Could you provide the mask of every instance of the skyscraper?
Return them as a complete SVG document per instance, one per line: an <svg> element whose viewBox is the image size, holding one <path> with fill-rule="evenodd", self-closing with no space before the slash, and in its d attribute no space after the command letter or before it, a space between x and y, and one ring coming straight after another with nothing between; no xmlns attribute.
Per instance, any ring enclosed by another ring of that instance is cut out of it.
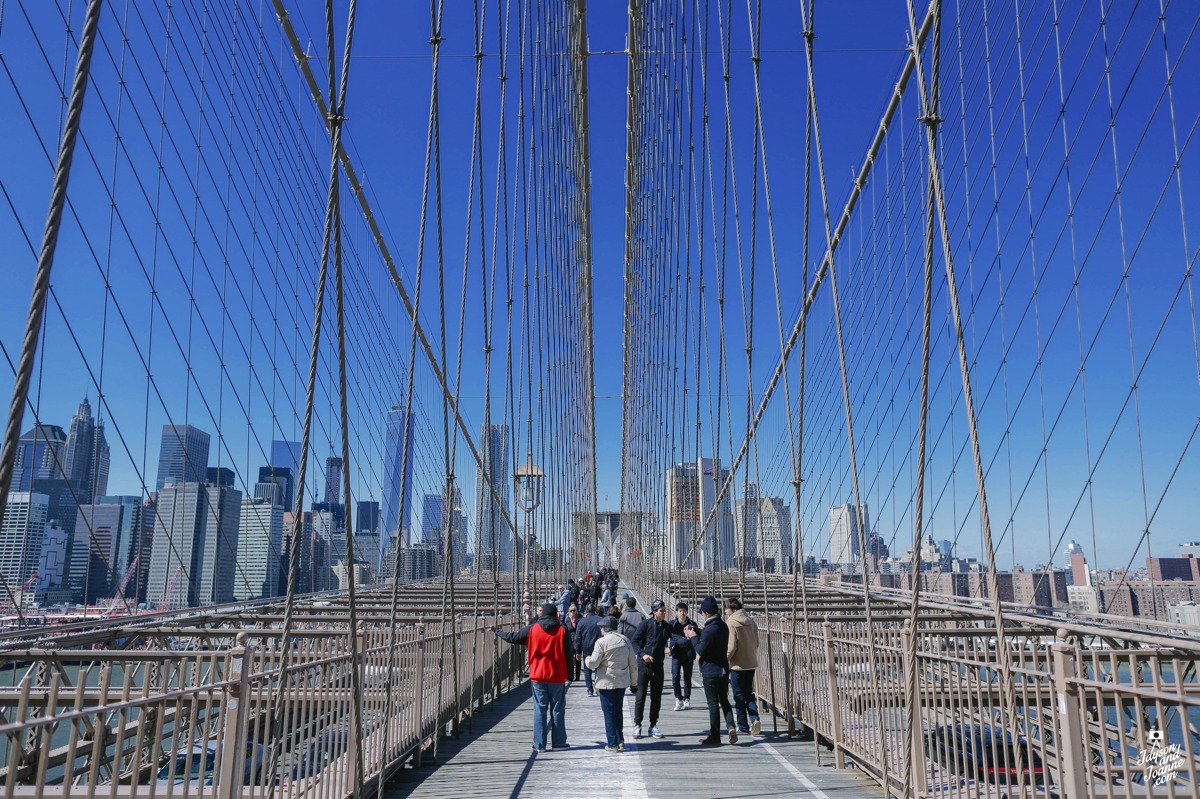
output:
<svg viewBox="0 0 1200 799"><path fill-rule="evenodd" d="M365 500L360 500L357 504L357 513L355 531L376 532L380 531L381 515L380 502Z"/></svg>
<svg viewBox="0 0 1200 799"><path fill-rule="evenodd" d="M326 459L324 503L331 504L342 504L341 496L343 461L341 457L331 456Z"/></svg>
<svg viewBox="0 0 1200 799"><path fill-rule="evenodd" d="M237 543L237 568L234 575L233 598L240 601L280 595L280 557L283 546L283 509L281 505L266 499L246 497L242 500Z"/></svg>
<svg viewBox="0 0 1200 799"><path fill-rule="evenodd" d="M254 492L256 497L269 499L284 508L284 510L294 509L293 502L294 479L290 469L286 467L267 466L259 468L258 479Z"/></svg>
<svg viewBox="0 0 1200 799"><path fill-rule="evenodd" d="M746 536L746 565L765 572L789 573L792 555L792 538L790 509L780 497L761 497L756 486L751 483L747 490L747 497L735 501L733 516L735 531L734 538L735 560L742 557L743 536Z"/></svg>
<svg viewBox="0 0 1200 799"><path fill-rule="evenodd" d="M38 423L20 437L16 454L11 490L26 492L31 491L34 479L66 479L65 464L65 448L67 436L61 427Z"/></svg>
<svg viewBox="0 0 1200 799"><path fill-rule="evenodd" d="M435 544L440 538L442 529L444 525L444 497L439 493L426 493L423 497L422 520L421 530L422 534L420 543L427 544Z"/></svg>
<svg viewBox="0 0 1200 799"><path fill-rule="evenodd" d="M412 545L409 519L412 515L412 473L416 444L415 415L398 405L388 409L386 420L386 439L384 451L383 516L382 524L385 535L381 540L385 552L392 539L398 538L406 545Z"/></svg>
<svg viewBox="0 0 1200 799"><path fill-rule="evenodd" d="M139 496L96 497L95 502L79 506L71 548L68 586L77 600L88 604L120 595L133 601L138 587L131 569L136 569L142 555L142 502Z"/></svg>
<svg viewBox="0 0 1200 799"><path fill-rule="evenodd" d="M717 495L729 477L729 470L722 467L719 459L699 458L697 462L699 485L699 524L705 526L698 549L703 548L701 568L720 570L730 568L733 564L734 551L732 506L730 493L726 492L718 504Z"/></svg>
<svg viewBox="0 0 1200 799"><path fill-rule="evenodd" d="M21 592L38 570L47 518L48 498L41 494L23 491L10 493L0 526L0 572L12 592Z"/></svg>
<svg viewBox="0 0 1200 799"><path fill-rule="evenodd" d="M159 491L147 600L158 608L173 609L232 601L237 561L239 527L242 494L235 489L191 482L169 483Z"/></svg>
<svg viewBox="0 0 1200 799"><path fill-rule="evenodd" d="M859 532L859 516L855 511L855 506L851 503L831 507L829 511L830 563L835 565L852 566L858 563L861 557L861 546ZM861 517L864 533L862 538L866 538L866 531L870 529L867 504L861 506Z"/></svg>
<svg viewBox="0 0 1200 799"><path fill-rule="evenodd" d="M179 425L168 424L163 427L156 484L156 491L160 491L168 483L203 483L207 476L208 459L211 438L209 434L187 424Z"/></svg>
<svg viewBox="0 0 1200 799"><path fill-rule="evenodd" d="M91 503L94 497L103 495L106 490L110 456L109 448L105 439L103 424L94 423L89 401L86 396L79 406L68 427L64 449L64 460L63 469L67 479L74 485L78 504Z"/></svg>
<svg viewBox="0 0 1200 799"><path fill-rule="evenodd" d="M698 551L688 558L688 554L699 517L699 486L697 465L693 463L680 463L670 467L666 473L667 507L667 517L665 527L665 542L666 552L659 554L651 553L650 562L661 568L700 568L701 557Z"/></svg>
<svg viewBox="0 0 1200 799"><path fill-rule="evenodd" d="M300 452L300 443L283 440L272 440L270 466L276 469L287 469L290 476L290 483L285 492L284 503L285 510L294 511L296 501L294 490L299 478ZM262 482L261 471L259 481Z"/></svg>
<svg viewBox="0 0 1200 799"><path fill-rule="evenodd" d="M490 562L493 551L498 558L499 570L512 571L512 544L511 531L504 512L508 507L508 491L511 469L508 459L508 431L506 425L484 425L481 429L480 439L481 445L480 457L482 464L477 469L475 506L477 515L477 524L482 550L477 556L477 562ZM489 479L499 497L498 503L486 479Z"/></svg>

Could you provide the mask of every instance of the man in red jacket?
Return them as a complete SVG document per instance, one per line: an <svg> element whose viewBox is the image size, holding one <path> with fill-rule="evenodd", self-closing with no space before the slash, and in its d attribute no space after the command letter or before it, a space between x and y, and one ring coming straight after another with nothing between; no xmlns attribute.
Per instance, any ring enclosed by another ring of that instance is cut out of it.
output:
<svg viewBox="0 0 1200 799"><path fill-rule="evenodd" d="M546 718L549 713L552 749L569 749L565 725L565 696L570 664L575 660L572 641L559 620L557 607L549 603L541 606L539 617L525 629L511 633L492 627L498 637L510 643L526 645L534 705L533 748L535 752L546 752Z"/></svg>

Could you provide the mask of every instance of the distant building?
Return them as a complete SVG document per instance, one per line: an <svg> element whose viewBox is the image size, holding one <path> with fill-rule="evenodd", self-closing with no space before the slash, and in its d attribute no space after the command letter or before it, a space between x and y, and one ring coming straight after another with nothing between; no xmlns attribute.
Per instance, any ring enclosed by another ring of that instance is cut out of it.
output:
<svg viewBox="0 0 1200 799"><path fill-rule="evenodd" d="M512 467L509 461L508 428L502 425L484 425L480 433L480 453L481 465L477 467L475 502L476 524L481 551L476 562L481 562L485 554L497 558L500 571L512 571L512 532L506 514L509 508L509 488L512 478Z"/></svg>
<svg viewBox="0 0 1200 799"><path fill-rule="evenodd" d="M1069 608L1077 612L1094 614L1099 612L1099 597L1095 588L1090 585L1070 585L1066 587Z"/></svg>
<svg viewBox="0 0 1200 799"><path fill-rule="evenodd" d="M48 498L43 494L13 491L9 496L0 527L0 572L12 592L23 595L28 591L31 596L34 586L32 580L38 570L47 520ZM11 597L4 596L0 603L13 601Z"/></svg>
<svg viewBox="0 0 1200 799"><path fill-rule="evenodd" d="M239 601L279 596L286 592L280 587L281 555L283 548L283 508L281 504L257 497L242 498L237 539L237 568L234 575L233 598ZM278 488L272 483L271 488Z"/></svg>
<svg viewBox="0 0 1200 799"><path fill-rule="evenodd" d="M120 596L136 605L136 572L142 557L149 558L149 553L142 550L143 502L139 496L103 496L78 509L74 528L69 575L69 586L76 601L88 604Z"/></svg>
<svg viewBox="0 0 1200 799"><path fill-rule="evenodd" d="M1190 555L1180 557L1148 557L1146 561L1149 578L1153 581L1168 581L1177 580L1200 581L1200 559Z"/></svg>
<svg viewBox="0 0 1200 799"><path fill-rule="evenodd" d="M860 512L856 513L854 504L834 506L829 509L830 562L836 566L853 567L861 561L861 541L866 538L867 532L870 528L868 508L865 503L858 507ZM860 540L860 524L863 532Z"/></svg>
<svg viewBox="0 0 1200 799"><path fill-rule="evenodd" d="M68 537L65 531L56 522L49 522L44 529L35 590L38 598L45 598L51 595L60 595L64 600L69 596L64 590L64 584L67 568Z"/></svg>
<svg viewBox="0 0 1200 799"><path fill-rule="evenodd" d="M1186 627L1193 628L1190 632L1194 635L1200 635L1200 603L1188 601L1170 605L1167 609L1168 613L1168 619L1171 623Z"/></svg>
<svg viewBox="0 0 1200 799"><path fill-rule="evenodd" d="M236 571L242 494L235 489L193 482L168 483L159 492L147 600L153 606L165 609L176 609L229 602L234 599L234 578Z"/></svg>
<svg viewBox="0 0 1200 799"><path fill-rule="evenodd" d="M697 460L699 484L699 524L703 529L700 545L704 562L700 567L718 571L732 567L734 554L734 528L731 496L729 491L717 503L717 495L728 480L730 474L729 469L722 467L720 459L701 458Z"/></svg>
<svg viewBox="0 0 1200 799"><path fill-rule="evenodd" d="M106 494L110 460L110 450L105 438L103 422L97 424L93 419L89 401L86 396L79 406L68 427L64 450L64 469L66 479L78 487L77 494L78 505L92 502L93 498Z"/></svg>
<svg viewBox="0 0 1200 799"><path fill-rule="evenodd" d="M361 500L357 502L356 531L381 532L381 510L380 503L376 501Z"/></svg>
<svg viewBox="0 0 1200 799"><path fill-rule="evenodd" d="M324 501L327 504L341 504L342 478L344 464L342 458L335 456L331 456L326 459Z"/></svg>
<svg viewBox="0 0 1200 799"><path fill-rule="evenodd" d="M1011 573L1013 597L1012 601L1017 604L1038 608L1055 608L1070 606L1067 592L1068 574L1065 570L1049 568L1025 571L1019 567Z"/></svg>
<svg viewBox="0 0 1200 799"><path fill-rule="evenodd" d="M397 405L388 410L385 421L386 438L383 453L384 463L382 516L383 543L386 548L392 539L399 538L406 545L413 543L410 533L410 518L413 514L412 494L414 453L417 445L415 425L416 416L407 409Z"/></svg>
<svg viewBox="0 0 1200 799"><path fill-rule="evenodd" d="M67 436L61 427L38 423L31 429L22 434L19 440L15 460L11 491L28 492L33 490L33 480L54 479L65 480L65 448Z"/></svg>
<svg viewBox="0 0 1200 799"><path fill-rule="evenodd" d="M1083 549L1077 542L1072 541L1064 552L1069 560L1071 572L1071 585L1092 587L1092 579Z"/></svg>
<svg viewBox="0 0 1200 799"><path fill-rule="evenodd" d="M791 572L792 540L790 509L780 497L761 497L755 484L748 484L745 497L734 502L733 511L735 565L741 565L742 553L746 553L745 566L756 570L783 574Z"/></svg>
<svg viewBox="0 0 1200 799"><path fill-rule="evenodd" d="M300 453L300 442L281 440L272 440L271 451L270 467L276 470L286 470L290 480L285 487L284 508L288 510L294 510L296 502L294 488L299 477ZM261 470L260 471L259 482L264 482Z"/></svg>
<svg viewBox="0 0 1200 799"><path fill-rule="evenodd" d="M1200 542L1196 541L1187 542L1179 546L1177 554L1178 557L1191 557L1200 558Z"/></svg>
<svg viewBox="0 0 1200 799"><path fill-rule="evenodd" d="M309 593L315 590L313 552L315 531L311 512L302 512L298 532L298 561L295 566L296 572L296 589L298 593ZM283 544L281 548L281 573L280 584L286 593L293 554L291 550L293 529L296 525L295 512L285 511L283 518Z"/></svg>
<svg viewBox="0 0 1200 799"><path fill-rule="evenodd" d="M431 579L441 573L438 551L433 547L421 545L410 547L401 547L400 552L399 579L403 582Z"/></svg>
<svg viewBox="0 0 1200 799"><path fill-rule="evenodd" d="M188 483L203 484L206 479L211 438L209 434L187 424L179 425L168 424L163 426L160 448L156 492L169 483Z"/></svg>

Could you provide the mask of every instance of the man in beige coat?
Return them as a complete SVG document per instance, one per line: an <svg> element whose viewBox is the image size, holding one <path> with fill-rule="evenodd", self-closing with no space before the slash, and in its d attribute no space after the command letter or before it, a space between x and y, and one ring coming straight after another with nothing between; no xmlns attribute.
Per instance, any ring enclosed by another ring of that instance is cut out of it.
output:
<svg viewBox="0 0 1200 799"><path fill-rule="evenodd" d="M758 629L753 619L747 615L740 600L732 597L723 600L729 634L727 653L731 671L730 680L734 701L739 732L756 736L762 732L754 689L754 678L758 663Z"/></svg>

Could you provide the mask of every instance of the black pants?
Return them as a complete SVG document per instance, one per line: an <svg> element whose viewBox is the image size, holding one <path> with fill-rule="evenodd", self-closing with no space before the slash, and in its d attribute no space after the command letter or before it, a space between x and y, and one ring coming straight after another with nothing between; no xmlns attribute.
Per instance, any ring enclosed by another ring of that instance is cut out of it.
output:
<svg viewBox="0 0 1200 799"><path fill-rule="evenodd" d="M647 663L643 662L639 669L638 690L635 700L634 725L642 725L647 694L650 696L650 706L649 721L651 727L656 726L659 717L664 680L664 666L662 662Z"/></svg>
<svg viewBox="0 0 1200 799"><path fill-rule="evenodd" d="M690 659L674 658L672 662L672 677L674 697L678 700L686 699L690 701L694 661Z"/></svg>
<svg viewBox="0 0 1200 799"><path fill-rule="evenodd" d="M709 711L710 737L715 738L721 738L721 728L720 724L722 711L728 728L733 728L735 725L733 712L728 693L729 679L727 675L713 677L703 676L702 681Z"/></svg>

